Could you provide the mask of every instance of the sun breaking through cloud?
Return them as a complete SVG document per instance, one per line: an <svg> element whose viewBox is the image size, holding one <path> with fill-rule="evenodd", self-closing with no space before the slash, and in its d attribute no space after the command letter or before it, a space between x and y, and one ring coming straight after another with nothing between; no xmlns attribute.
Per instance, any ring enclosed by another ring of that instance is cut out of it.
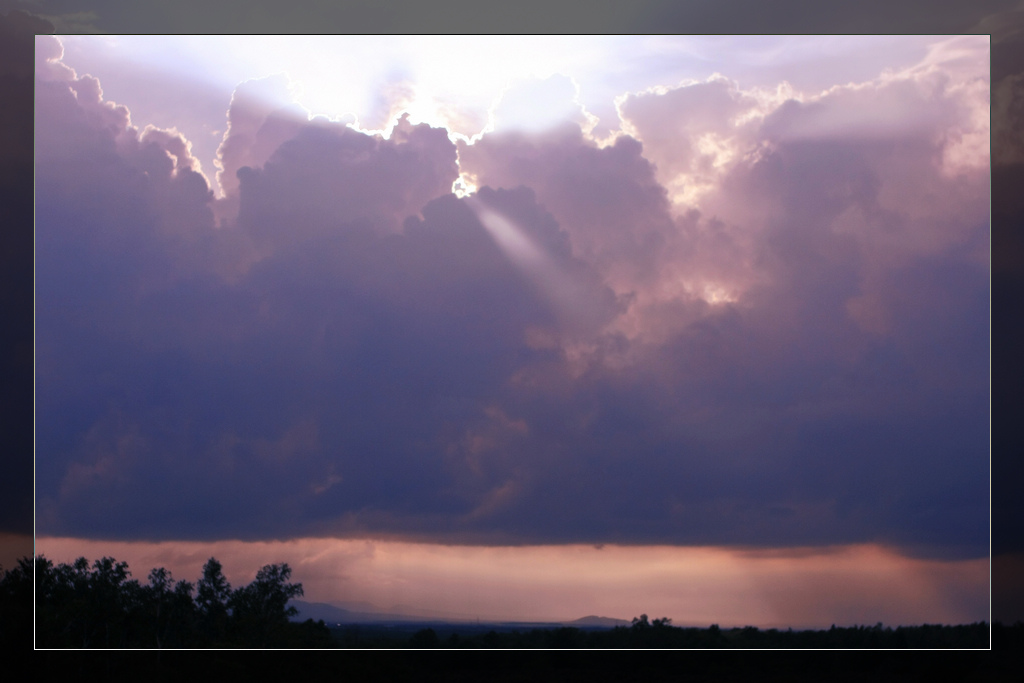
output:
<svg viewBox="0 0 1024 683"><path fill-rule="evenodd" d="M743 549L849 548L867 567L981 562L988 552L989 87L987 37L848 38L829 46L810 38L634 38L552 41L424 39L396 47L389 39L317 40L318 61L293 39L38 37L36 81L36 466L38 530L45 537L193 543L322 538L415 544L417 561L445 548L608 547L710 548L742 566ZM174 45L194 47L180 63L166 58ZM871 48L871 59L857 65L842 56Z"/></svg>

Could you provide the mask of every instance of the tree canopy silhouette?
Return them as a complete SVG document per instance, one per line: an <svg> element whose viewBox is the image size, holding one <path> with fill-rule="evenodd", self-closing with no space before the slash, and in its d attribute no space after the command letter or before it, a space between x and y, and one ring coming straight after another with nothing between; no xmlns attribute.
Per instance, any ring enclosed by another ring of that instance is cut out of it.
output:
<svg viewBox="0 0 1024 683"><path fill-rule="evenodd" d="M301 583L290 583L291 569L287 564L270 564L259 569L253 582L232 590L217 559L211 557L203 569L203 575L195 585L188 581L175 581L167 568L153 568L145 586L132 578L127 564L106 556L91 564L83 557L70 564L55 565L42 555L35 558L36 610L36 643L37 647L126 648L236 647L245 648L308 647L330 646L331 635L324 622L297 624L288 620L298 612L288 601L304 594ZM30 595L32 561L25 557L16 571L6 572L3 582L4 595Z"/></svg>

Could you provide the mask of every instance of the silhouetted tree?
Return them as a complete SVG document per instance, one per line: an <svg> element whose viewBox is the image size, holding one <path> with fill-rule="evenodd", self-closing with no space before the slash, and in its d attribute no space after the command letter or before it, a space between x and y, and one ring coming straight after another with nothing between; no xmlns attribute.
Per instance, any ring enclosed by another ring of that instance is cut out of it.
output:
<svg viewBox="0 0 1024 683"><path fill-rule="evenodd" d="M338 643L334 639L329 628L322 619L315 622L311 618L301 623L289 623L291 635L286 647L303 648L329 648L336 647Z"/></svg>
<svg viewBox="0 0 1024 683"><path fill-rule="evenodd" d="M231 595L228 604L231 614L231 621L243 641L262 648L272 646L280 640L288 625L288 619L298 613L296 607L286 605L290 599L304 595L301 584L288 583L291 573L290 567L286 564L264 566L259 570L253 583L235 590Z"/></svg>
<svg viewBox="0 0 1024 683"><path fill-rule="evenodd" d="M418 631L410 638L409 645L414 648L434 648L438 646L439 640L435 631L431 628L427 628Z"/></svg>
<svg viewBox="0 0 1024 683"><path fill-rule="evenodd" d="M670 618L665 617L649 622L647 614L641 614L639 618L634 617L630 630L630 639L633 645L643 647L669 647L673 639L673 634L669 632L672 628Z"/></svg>
<svg viewBox="0 0 1024 683"><path fill-rule="evenodd" d="M163 568L154 568L149 575L150 584L148 588L149 598L152 606L153 628L157 649L162 648L167 634L168 610L166 605L169 601L168 597L172 590L172 580L171 573Z"/></svg>
<svg viewBox="0 0 1024 683"><path fill-rule="evenodd" d="M150 584L143 591L145 609L147 616L148 630L153 638L158 649L169 646L178 647L195 644L193 636L197 620L197 609L192 597L193 587L189 581L174 582L170 571L163 568L154 568L149 575ZM148 642L147 646L152 646L154 642Z"/></svg>
<svg viewBox="0 0 1024 683"><path fill-rule="evenodd" d="M43 556L35 558L36 644L44 648L136 647L157 649L201 646L280 647L328 647L336 643L325 623L308 620L300 625L289 621L298 611L287 602L304 593L301 584L290 584L291 570L287 564L263 566L252 583L232 591L222 572L222 565L212 557L206 564L197 591L189 581L174 581L170 571L154 567L145 586L130 577L127 564L105 556L90 566L86 558L55 566ZM24 559L17 570L0 573L0 620L15 612L16 596L21 596L26 605L24 622L31 623L32 596L31 559Z"/></svg>
<svg viewBox="0 0 1024 683"><path fill-rule="evenodd" d="M231 587L222 572L222 565L212 556L204 565L202 578L197 582L197 591L196 602L198 608L201 632L210 643L216 645L221 643L225 640L228 617L228 603L231 597Z"/></svg>
<svg viewBox="0 0 1024 683"><path fill-rule="evenodd" d="M562 627L554 631L551 637L551 647L556 648L571 648L576 647L582 644L581 633L579 629L571 627Z"/></svg>

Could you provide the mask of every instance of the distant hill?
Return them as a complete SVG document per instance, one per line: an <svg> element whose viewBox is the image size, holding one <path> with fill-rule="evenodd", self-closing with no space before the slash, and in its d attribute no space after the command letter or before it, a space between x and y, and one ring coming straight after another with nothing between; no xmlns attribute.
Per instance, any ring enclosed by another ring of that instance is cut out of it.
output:
<svg viewBox="0 0 1024 683"><path fill-rule="evenodd" d="M291 603L300 611L292 620L303 621L307 619L322 620L328 624L362 624L435 621L439 622L462 623L478 621L464 617L426 612L408 606L395 606L387 611L369 603L355 603L348 605L358 609L349 609L326 603L314 603L294 599ZM565 626L581 628L613 628L617 626L628 626L632 623L626 620L593 615L589 615L572 621L544 623L536 623L500 622L506 626L518 625L524 627L528 626L537 628Z"/></svg>
<svg viewBox="0 0 1024 683"><path fill-rule="evenodd" d="M313 603L297 600L293 600L289 603L298 610L298 614L292 620L303 621L307 619L322 620L328 623L335 623L348 622L353 620L356 613L346 609L341 608L325 603Z"/></svg>
<svg viewBox="0 0 1024 683"><path fill-rule="evenodd" d="M385 610L369 603L355 603L351 605L359 609L348 609L325 603L312 603L294 599L291 603L300 611L292 620L303 621L307 619L322 620L326 623L360 624L408 622L459 622L470 621L471 618L458 615L446 615L402 605L397 605Z"/></svg>
<svg viewBox="0 0 1024 683"><path fill-rule="evenodd" d="M564 622L566 626L585 627L601 627L612 628L618 626L627 626L632 625L630 621L622 619L590 615L568 622Z"/></svg>

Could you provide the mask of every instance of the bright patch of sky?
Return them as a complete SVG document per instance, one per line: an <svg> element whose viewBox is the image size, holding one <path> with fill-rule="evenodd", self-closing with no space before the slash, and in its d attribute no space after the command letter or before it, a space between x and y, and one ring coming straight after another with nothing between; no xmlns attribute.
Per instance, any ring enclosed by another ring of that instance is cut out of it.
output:
<svg viewBox="0 0 1024 683"><path fill-rule="evenodd" d="M867 37L840 36L738 37L664 36L631 37L519 36L410 37L336 36L106 36L62 35L67 65L100 78L105 99L128 105L136 125L176 126L190 140L212 183L212 163L224 129L224 117L232 90L243 81L283 73L289 77L293 99L310 113L355 124L365 130L384 130L400 111L409 111L411 121L447 127L454 137L472 138L496 125L491 111L511 86L558 75L570 79L576 89L574 105L584 108L594 138L605 138L621 128L614 98L656 87L673 87L686 80L704 80L719 72L745 88L772 88L786 81L797 93L814 95L831 86L874 79L884 70L914 64L925 58L936 38L883 36ZM565 93L557 87L529 89L530 102L507 101L501 125L535 129L567 115ZM187 100L192 111L179 111Z"/></svg>

